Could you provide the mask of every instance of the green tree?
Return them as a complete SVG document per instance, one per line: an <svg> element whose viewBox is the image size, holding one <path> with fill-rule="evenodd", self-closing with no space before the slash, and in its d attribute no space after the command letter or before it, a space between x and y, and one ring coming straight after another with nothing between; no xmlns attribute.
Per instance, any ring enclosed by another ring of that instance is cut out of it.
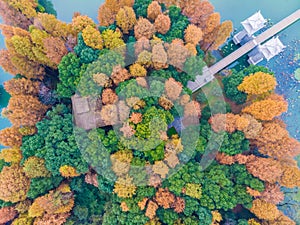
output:
<svg viewBox="0 0 300 225"><path fill-rule="evenodd" d="M42 6L42 10L39 11L41 12L45 12L49 14L51 14L57 16L57 13L55 9L54 8L53 3L49 0L38 0L38 3L41 8Z"/></svg>
<svg viewBox="0 0 300 225"><path fill-rule="evenodd" d="M63 57L62 60L58 66L59 74L59 82L57 86L57 91L59 96L64 97L70 98L75 92L78 82L79 84L80 78L80 73L82 64L81 63L79 58L73 53L69 53L69 54Z"/></svg>
<svg viewBox="0 0 300 225"><path fill-rule="evenodd" d="M111 196L103 193L96 187L92 185L88 184L84 181L84 176L80 176L73 179L70 185L75 194L75 208L73 209L74 213L73 220L77 221L78 224L79 220L81 224L89 224L94 216L99 216L104 214L104 206L106 202Z"/></svg>
<svg viewBox="0 0 300 225"><path fill-rule="evenodd" d="M149 5L151 4L152 0L135 0L134 3L133 8L136 14L137 18L142 17L146 18L147 16L147 10Z"/></svg>
<svg viewBox="0 0 300 225"><path fill-rule="evenodd" d="M27 197L31 199L34 199L45 194L49 191L53 189L58 187L60 183L63 179L62 177L56 177L50 176L52 177L36 178L31 179L30 183L30 187L28 193L27 192Z"/></svg>
<svg viewBox="0 0 300 225"><path fill-rule="evenodd" d="M226 95L226 97L235 102L238 104L242 104L246 102L247 96L246 94L238 90L237 87L242 83L245 76L245 75L242 71L240 72L233 70L231 75L227 77L223 78L222 82L223 82L224 87L224 91Z"/></svg>
<svg viewBox="0 0 300 225"><path fill-rule="evenodd" d="M96 60L99 56L100 52L98 49L94 49L86 45L83 38L82 33L79 33L78 36L77 44L74 48L74 51L79 58L81 63L89 64L90 63Z"/></svg>
<svg viewBox="0 0 300 225"><path fill-rule="evenodd" d="M186 203L185 207L184 212L183 212L186 217L185 216L184 221L189 221L188 217L189 218L194 219L192 220L193 222L195 218L198 223L197 223L198 225L200 221L202 225L210 225L212 222L212 215L210 211L206 208L200 206L199 201L197 201L197 200L187 196L188 197L184 197L184 199Z"/></svg>
<svg viewBox="0 0 300 225"><path fill-rule="evenodd" d="M170 6L169 11L169 16L171 20L171 27L169 31L164 35L159 34L158 37L162 38L164 41L169 42L177 38L184 39L184 32L188 25L189 25L189 21L187 17L181 14L181 11L179 7L175 6Z"/></svg>
<svg viewBox="0 0 300 225"><path fill-rule="evenodd" d="M201 181L202 185L202 197L200 200L200 205L207 208L211 210L220 209L226 210L234 208L237 204L241 204L247 207L251 206L252 198L246 191L246 187L250 182L256 189L262 190L264 184L260 183L255 184L254 178L250 174L245 171L245 166L241 165L226 166L213 163L209 168L204 171L204 175L205 179Z"/></svg>
<svg viewBox="0 0 300 225"><path fill-rule="evenodd" d="M231 134L227 133L223 136L224 140L223 139L222 145L219 151L224 153L228 155L235 155L243 152L249 150L249 142L245 137L243 133L244 132L238 131Z"/></svg>
<svg viewBox="0 0 300 225"><path fill-rule="evenodd" d="M169 225L173 225L175 221L179 218L179 215L177 213L170 209L164 210L166 209L160 208L157 211L157 215L160 220L161 221L165 224Z"/></svg>
<svg viewBox="0 0 300 225"><path fill-rule="evenodd" d="M194 81L197 75L202 75L202 71L204 66L205 66L205 62L204 62L202 57L200 56L192 56L187 59L184 65L184 70L188 75L191 79L193 81Z"/></svg>
<svg viewBox="0 0 300 225"><path fill-rule="evenodd" d="M136 211L122 212L121 209L120 205L117 203L109 201L105 206L105 211L102 224L105 225L136 225L145 224L149 219L150 218L146 217L142 211Z"/></svg>
<svg viewBox="0 0 300 225"><path fill-rule="evenodd" d="M96 96L100 94L102 90L102 88L97 85L93 79L93 75L95 74L102 73L106 74L107 76L111 76L114 67L118 65L122 67L125 65L124 58L122 55L115 51L109 50L102 50L100 55L97 60L91 63L87 66L86 67L85 66L86 70L82 70L82 73L80 82L78 86L78 90L82 96L87 96L89 95Z"/></svg>
<svg viewBox="0 0 300 225"><path fill-rule="evenodd" d="M175 173L169 178L163 182L163 187L168 187L170 191L177 195L180 195L183 189L184 188L185 188L188 183L200 184L200 183L203 178L203 173L201 172L201 168L198 163L194 161L190 161L182 167L181 166L180 170Z"/></svg>
<svg viewBox="0 0 300 225"><path fill-rule="evenodd" d="M250 66L241 71L232 70L232 74L226 77L224 77L222 81L224 86L224 91L226 95L226 97L235 102L238 104L242 104L246 102L247 96L246 94L240 91L239 91L237 87L242 83L245 76L249 76L251 74L258 72L268 73L269 74L273 75L275 74L268 69L262 66L250 65Z"/></svg>
<svg viewBox="0 0 300 225"><path fill-rule="evenodd" d="M73 121L72 116L69 112L65 105L58 105L46 114L46 118L38 123L36 125L38 130L37 134L31 136L26 139L22 148L26 155L30 151L36 156L45 159L45 165L48 170L55 176L60 175L59 168L64 165L69 165L75 168L78 173L83 173L88 171L87 163L83 159L77 145L73 131ZM30 143L35 142L34 139L38 139L42 141L37 145L39 149L34 149L30 147Z"/></svg>

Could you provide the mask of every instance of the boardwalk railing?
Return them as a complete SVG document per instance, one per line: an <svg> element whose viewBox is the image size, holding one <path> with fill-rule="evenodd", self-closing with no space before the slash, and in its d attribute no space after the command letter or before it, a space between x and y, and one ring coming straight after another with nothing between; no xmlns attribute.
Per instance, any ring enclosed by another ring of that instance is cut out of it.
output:
<svg viewBox="0 0 300 225"><path fill-rule="evenodd" d="M258 36L227 56L215 64L208 68L203 71L203 75L197 76L195 82L189 81L187 86L194 92L195 92L202 87L211 81L213 76L220 71L230 65L242 56L250 51L258 45L261 44L269 39L295 22L300 19L300 9L299 9L293 13L282 20Z"/></svg>

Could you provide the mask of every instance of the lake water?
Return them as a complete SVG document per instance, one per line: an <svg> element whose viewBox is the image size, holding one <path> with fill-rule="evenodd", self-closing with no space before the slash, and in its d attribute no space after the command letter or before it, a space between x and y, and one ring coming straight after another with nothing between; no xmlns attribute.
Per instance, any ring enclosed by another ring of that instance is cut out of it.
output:
<svg viewBox="0 0 300 225"><path fill-rule="evenodd" d="M2 87L1 85L0 87L0 112L1 112L3 108L7 106L8 100L10 96L5 91ZM12 75L9 74L4 72L0 66L0 85L4 84L3 83L3 82L12 78ZM0 113L0 130L11 125L9 121L5 118L2 117ZM4 40L2 35L0 35L0 49L4 48L5 47ZM0 23L2 22L0 19ZM1 146L0 144L0 148L1 150Z"/></svg>
<svg viewBox="0 0 300 225"><path fill-rule="evenodd" d="M287 47L283 53L267 62L265 61L260 63L259 65L263 65L275 72L278 83L277 93L284 95L289 102L289 110L282 117L287 124L291 135L300 141L300 133L299 129L300 121L300 82L296 81L294 77L294 73L297 68L299 68L300 62L297 56L300 52L300 20L278 34L283 44ZM215 7L216 11L220 12L222 20L229 20L233 21L234 27L238 30L242 29L240 22L259 10L266 19L270 19L270 22L274 23L278 22L282 19L300 8L300 0L253 0L249 1L231 0L210 0Z"/></svg>

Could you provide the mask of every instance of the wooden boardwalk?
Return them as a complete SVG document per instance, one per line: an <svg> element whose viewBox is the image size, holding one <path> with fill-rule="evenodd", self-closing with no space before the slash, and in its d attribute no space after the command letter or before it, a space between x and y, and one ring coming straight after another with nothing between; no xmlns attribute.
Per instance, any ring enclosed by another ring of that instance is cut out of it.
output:
<svg viewBox="0 0 300 225"><path fill-rule="evenodd" d="M188 81L188 87L194 92L195 92L202 87L208 83L213 79L214 75L223 69L230 65L238 59L253 49L258 45L261 44L300 19L300 9L299 9L293 13L282 20L258 36L227 56L215 64L208 68L203 71L203 75L197 77L196 82Z"/></svg>

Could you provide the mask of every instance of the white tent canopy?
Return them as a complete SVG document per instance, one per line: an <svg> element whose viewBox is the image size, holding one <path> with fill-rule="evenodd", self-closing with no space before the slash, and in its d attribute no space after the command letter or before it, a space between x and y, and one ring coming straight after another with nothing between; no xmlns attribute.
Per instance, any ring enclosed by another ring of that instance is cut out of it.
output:
<svg viewBox="0 0 300 225"><path fill-rule="evenodd" d="M263 17L260 11L259 11L247 19L242 22L241 23L246 31L249 35L252 35L259 30L266 26L266 24L267 20Z"/></svg>
<svg viewBox="0 0 300 225"><path fill-rule="evenodd" d="M259 46L259 50L264 56L268 61L272 58L277 55L281 52L282 52L285 47L278 37L274 38L274 36L272 39L268 41L264 44Z"/></svg>

